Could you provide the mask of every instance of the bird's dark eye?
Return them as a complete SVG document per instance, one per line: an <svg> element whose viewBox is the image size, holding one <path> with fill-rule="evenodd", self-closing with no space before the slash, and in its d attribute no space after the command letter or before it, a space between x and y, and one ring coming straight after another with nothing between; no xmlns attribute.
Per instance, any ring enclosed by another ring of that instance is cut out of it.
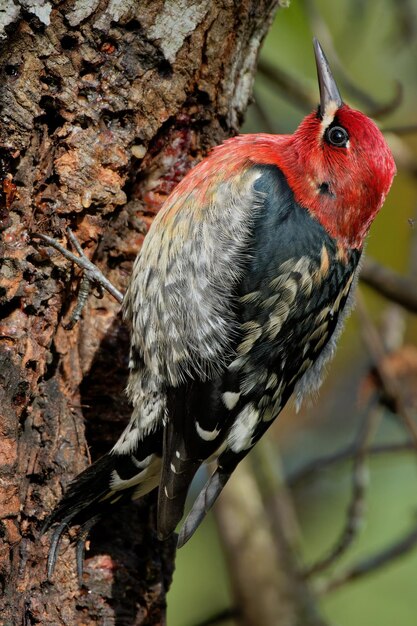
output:
<svg viewBox="0 0 417 626"><path fill-rule="evenodd" d="M337 147L346 147L349 137L347 131L343 127L339 126L334 126L327 129L325 134L325 138L328 143Z"/></svg>

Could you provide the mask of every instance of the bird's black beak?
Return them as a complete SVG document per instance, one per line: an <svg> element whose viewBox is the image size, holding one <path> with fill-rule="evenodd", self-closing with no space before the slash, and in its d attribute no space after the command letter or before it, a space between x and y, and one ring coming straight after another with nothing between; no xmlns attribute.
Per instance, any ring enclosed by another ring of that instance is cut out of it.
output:
<svg viewBox="0 0 417 626"><path fill-rule="evenodd" d="M343 102L324 53L318 40L314 37L313 42L316 62L318 78L320 94L320 115L322 119L328 116L333 117L337 109L342 106Z"/></svg>

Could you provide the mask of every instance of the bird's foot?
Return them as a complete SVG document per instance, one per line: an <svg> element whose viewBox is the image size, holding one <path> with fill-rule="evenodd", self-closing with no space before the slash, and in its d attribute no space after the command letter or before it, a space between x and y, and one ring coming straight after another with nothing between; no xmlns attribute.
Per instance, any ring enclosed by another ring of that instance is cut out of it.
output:
<svg viewBox="0 0 417 626"><path fill-rule="evenodd" d="M85 254L78 240L70 228L67 228L67 236L77 252L79 256L69 251L56 240L49 236L41 233L36 233L32 234L32 238L41 240L61 253L66 258L75 264L83 270L83 275L81 282L76 306L71 316L70 322L63 326L67 329L72 329L80 317L84 306L91 290L92 285L97 286L99 291L98 297L102 297L103 289L107 290L120 304L123 299L123 295L104 275L98 267L91 262Z"/></svg>

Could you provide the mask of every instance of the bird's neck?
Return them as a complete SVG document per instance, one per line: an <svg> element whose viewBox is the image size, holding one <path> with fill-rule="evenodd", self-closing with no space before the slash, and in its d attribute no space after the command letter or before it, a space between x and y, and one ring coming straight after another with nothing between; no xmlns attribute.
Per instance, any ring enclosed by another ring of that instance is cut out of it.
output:
<svg viewBox="0 0 417 626"><path fill-rule="evenodd" d="M316 155L313 149L307 153L299 149L292 136L253 135L254 141L246 140L246 159L253 163L276 165L284 174L297 202L302 206L326 228L327 232L343 246L347 248L361 249L371 224L383 203L384 198L374 186L364 184L359 175L356 177L348 176L345 168L342 163L334 163L332 167L324 167L318 148Z"/></svg>

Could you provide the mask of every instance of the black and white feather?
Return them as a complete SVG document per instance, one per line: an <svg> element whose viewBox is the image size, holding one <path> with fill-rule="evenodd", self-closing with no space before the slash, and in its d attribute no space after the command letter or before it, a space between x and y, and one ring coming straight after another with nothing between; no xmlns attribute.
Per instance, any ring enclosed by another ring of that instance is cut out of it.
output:
<svg viewBox="0 0 417 626"><path fill-rule="evenodd" d="M180 545L190 537L223 488L233 470L273 422L295 389L298 400L309 390L319 386L325 363L332 355L351 296L360 255L359 250L341 250L319 222L305 208L298 205L283 174L276 166L252 165L211 190L202 208L192 191L185 200L174 197L156 219L136 261L123 307L132 330L130 373L127 392L133 407L131 420L113 450L78 477L50 517L46 526L56 525L62 532L66 524L82 523L121 498L137 498L158 487L158 533L162 539L170 535L181 520L190 483L199 467L209 459L217 458L217 468L196 501L180 535Z"/></svg>

